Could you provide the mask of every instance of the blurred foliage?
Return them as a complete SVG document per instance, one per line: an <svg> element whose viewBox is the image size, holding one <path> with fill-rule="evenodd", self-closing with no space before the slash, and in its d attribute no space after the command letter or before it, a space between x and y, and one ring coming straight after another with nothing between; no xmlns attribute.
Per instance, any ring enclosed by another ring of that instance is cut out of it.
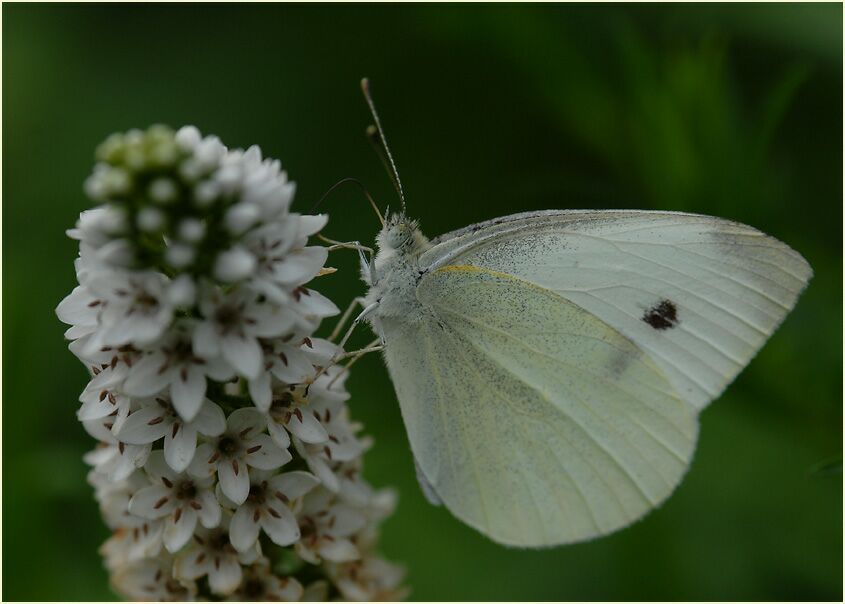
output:
<svg viewBox="0 0 845 604"><path fill-rule="evenodd" d="M362 133L369 119L356 82L369 75L414 213L429 236L497 215L542 208L637 207L702 212L746 222L783 240L804 254L817 273L793 314L726 394L703 414L699 450L686 480L666 504L633 527L594 542L542 551L511 550L497 546L425 502L419 490L391 385L376 355L357 364L350 381L353 410L377 440L367 459L367 475L376 485L396 484L401 494L399 512L384 526L383 551L407 563L414 599L513 600L842 599L842 6L837 4L579 5L489 6L77 5L5 5L3 9L3 598L8 599L112 599L96 548L106 536L86 480L81 454L93 445L73 416L86 373L65 348L53 308L74 285L75 245L63 233L87 204L81 190L96 144L112 131L154 123L195 124L233 147L259 143L267 154L281 158L299 187L296 207L305 212L330 185L347 175L361 178L382 204L396 201ZM333 238L371 240L378 224L356 190L334 192L326 207L333 215L327 234ZM361 292L353 255L340 252L329 261L342 270L315 285L341 305Z"/></svg>

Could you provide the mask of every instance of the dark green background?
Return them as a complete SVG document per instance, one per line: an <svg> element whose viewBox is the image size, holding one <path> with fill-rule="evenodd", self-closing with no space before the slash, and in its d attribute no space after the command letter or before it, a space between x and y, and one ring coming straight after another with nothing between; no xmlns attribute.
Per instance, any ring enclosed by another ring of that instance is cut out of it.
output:
<svg viewBox="0 0 845 604"><path fill-rule="evenodd" d="M725 395L703 413L699 449L686 479L666 504L633 527L594 542L542 551L519 551L496 546L424 500L416 485L409 450L390 382L378 356L361 360L351 376L352 410L377 440L367 459L367 475L376 485L395 485L402 494L398 511L383 527L383 552L407 565L414 599L842 599L842 5L468 6L3 5L3 9L3 598L7 599L111 599L96 547L105 537L80 456L93 444L75 420L76 399L87 378L84 369L67 350L53 308L74 285L75 244L63 235L87 203L81 191L96 144L110 132L157 123L194 124L234 147L255 143L282 161L299 186L295 208L305 212L322 192L343 176L361 177L382 205L397 201L362 132L370 120L358 89L359 77L369 76L406 187L409 209L430 236L498 215L541 208L625 207L696 211L743 221L778 237L805 255L816 274L793 314ZM326 206L333 216L327 235L370 242L379 226L358 191L338 191ZM342 271L315 284L341 306L361 291L352 253L340 252L329 260Z"/></svg>

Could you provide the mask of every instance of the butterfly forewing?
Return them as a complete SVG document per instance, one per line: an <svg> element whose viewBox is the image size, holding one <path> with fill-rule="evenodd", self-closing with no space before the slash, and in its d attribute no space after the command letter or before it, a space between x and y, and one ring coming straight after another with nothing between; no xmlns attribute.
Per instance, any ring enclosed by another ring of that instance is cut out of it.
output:
<svg viewBox="0 0 845 604"><path fill-rule="evenodd" d="M813 272L805 260L788 246L748 226L712 217L677 213L636 211L561 211L519 215L499 219L441 237L421 259L422 266L472 265L506 273L553 291L592 314L634 342L664 372L681 397L701 409L718 396L750 360L791 309Z"/></svg>

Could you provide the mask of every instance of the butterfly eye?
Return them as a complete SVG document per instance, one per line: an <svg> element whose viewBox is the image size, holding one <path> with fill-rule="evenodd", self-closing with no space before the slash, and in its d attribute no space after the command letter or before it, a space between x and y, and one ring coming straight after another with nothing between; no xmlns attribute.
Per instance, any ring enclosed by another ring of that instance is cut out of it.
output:
<svg viewBox="0 0 845 604"><path fill-rule="evenodd" d="M388 237L389 244L395 249L400 248L407 244L411 237L411 232L407 225L403 224L398 224L389 230Z"/></svg>

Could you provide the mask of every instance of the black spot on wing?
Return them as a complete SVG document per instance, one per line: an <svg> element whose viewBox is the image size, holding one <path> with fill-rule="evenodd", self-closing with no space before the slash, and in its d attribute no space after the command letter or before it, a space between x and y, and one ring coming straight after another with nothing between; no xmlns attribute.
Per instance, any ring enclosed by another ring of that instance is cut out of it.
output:
<svg viewBox="0 0 845 604"><path fill-rule="evenodd" d="M648 310L643 315L642 320L657 330L663 330L670 329L676 326L679 322L677 314L677 308L674 303L667 299L664 299Z"/></svg>

